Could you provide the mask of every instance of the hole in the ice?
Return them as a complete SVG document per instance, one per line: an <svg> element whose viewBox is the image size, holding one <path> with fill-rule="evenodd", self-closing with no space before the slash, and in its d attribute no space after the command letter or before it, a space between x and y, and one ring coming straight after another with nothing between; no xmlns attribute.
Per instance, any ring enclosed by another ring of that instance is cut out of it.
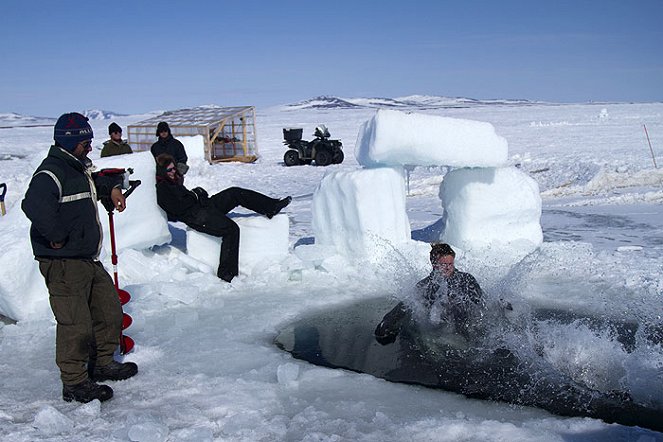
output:
<svg viewBox="0 0 663 442"><path fill-rule="evenodd" d="M396 302L389 298L373 298L312 313L282 328L275 339L275 344L295 357L317 365L366 373L391 381L420 385L460 393L472 398L494 400L542 408L558 415L595 417L606 421L640 426L663 432L663 423L660 418L663 408L636 403L627 390L616 389L601 391L579 381L583 376L592 376L591 367L581 367L570 373L555 366L552 350L568 340L568 336L581 335L578 329L622 356L637 350L638 340L644 334L650 345L661 345L663 327L638 333L638 323L610 321L601 317L582 317L571 312L552 309L531 310L529 318L514 329L498 323L494 325L498 339L483 339L479 342L472 342L439 328L423 327L412 322L405 326L392 344L380 345L373 336L376 326ZM548 334L536 339L537 332ZM562 329L561 337L554 335Z"/></svg>

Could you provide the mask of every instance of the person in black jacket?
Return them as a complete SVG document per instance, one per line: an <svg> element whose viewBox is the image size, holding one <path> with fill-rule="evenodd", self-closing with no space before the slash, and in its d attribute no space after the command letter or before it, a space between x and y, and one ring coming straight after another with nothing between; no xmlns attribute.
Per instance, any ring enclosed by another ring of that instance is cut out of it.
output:
<svg viewBox="0 0 663 442"><path fill-rule="evenodd" d="M430 274L416 284L417 301L428 315L430 320L435 323L442 323L453 328L454 332L468 338L478 330L486 306L482 290L475 278L470 274L456 270L454 265L455 253L449 245L444 243L437 243L431 245L430 260L433 268ZM384 345L394 341L405 321L412 316L412 308L401 301L388 313L384 317L375 330L376 339Z"/></svg>
<svg viewBox="0 0 663 442"><path fill-rule="evenodd" d="M174 158L167 154L162 154L156 157L156 179L157 203L166 213L170 220L183 222L193 229L208 234L222 238L222 242L217 276L225 281L229 282L239 274L238 266L239 248L239 226L226 215L239 205L271 219L291 202L292 198L288 196L282 199L274 199L255 191L237 187L228 188L209 197L206 191L199 187L189 190L183 184L183 178L179 172Z"/></svg>
<svg viewBox="0 0 663 442"><path fill-rule="evenodd" d="M123 212L126 199L112 177L92 174L92 162L86 157L91 150L93 132L86 117L78 113L63 114L57 121L54 130L54 144L32 178L21 207L31 223L30 236L34 254L49 291L50 304L56 319L56 361L61 373L64 401L88 402L95 399L102 401L112 398L113 391L108 385L99 385L95 381L126 379L138 373L135 363L119 363L112 357L120 342L122 310L112 279L98 260L102 242L102 233L97 210L97 197L109 198L113 208Z"/></svg>
<svg viewBox="0 0 663 442"><path fill-rule="evenodd" d="M183 144L178 140L173 137L169 126L167 122L159 122L155 133L158 139L151 147L151 152L155 159L161 154L167 154L173 157L177 168L180 175L185 175L190 167L187 164L188 158Z"/></svg>

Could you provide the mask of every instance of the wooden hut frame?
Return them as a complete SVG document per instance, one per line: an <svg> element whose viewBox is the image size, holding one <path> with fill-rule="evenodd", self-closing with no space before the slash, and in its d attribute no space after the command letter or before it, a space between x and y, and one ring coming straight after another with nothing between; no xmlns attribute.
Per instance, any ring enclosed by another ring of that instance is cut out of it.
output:
<svg viewBox="0 0 663 442"><path fill-rule="evenodd" d="M160 115L128 126L128 142L136 152L148 150L157 139L156 134L156 128L159 122L164 121L168 123L174 137L192 136L201 135L204 141L205 158L211 163L233 161L252 162L256 160L258 156L256 139L255 116L255 110L254 106L234 107L224 107L206 106L165 112Z"/></svg>

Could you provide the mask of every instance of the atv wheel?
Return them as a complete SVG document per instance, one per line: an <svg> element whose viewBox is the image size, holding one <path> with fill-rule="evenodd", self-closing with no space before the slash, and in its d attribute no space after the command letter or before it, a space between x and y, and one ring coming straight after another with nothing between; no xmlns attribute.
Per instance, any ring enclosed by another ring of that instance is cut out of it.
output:
<svg viewBox="0 0 663 442"><path fill-rule="evenodd" d="M315 160L317 166L326 166L332 163L332 156L331 154L328 150L324 149L326 150L321 150L316 153Z"/></svg>
<svg viewBox="0 0 663 442"><path fill-rule="evenodd" d="M332 159L333 164L339 164L343 162L344 158L344 154L342 150L337 148L334 151Z"/></svg>
<svg viewBox="0 0 663 442"><path fill-rule="evenodd" d="M284 162L286 166L291 166L298 165L300 164L299 155L297 151L293 150L288 150L284 155Z"/></svg>

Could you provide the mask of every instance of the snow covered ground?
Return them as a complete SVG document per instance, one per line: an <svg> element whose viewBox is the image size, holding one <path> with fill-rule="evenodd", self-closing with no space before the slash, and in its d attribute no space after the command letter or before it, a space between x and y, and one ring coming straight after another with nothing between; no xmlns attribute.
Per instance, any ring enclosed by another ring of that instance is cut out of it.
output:
<svg viewBox="0 0 663 442"><path fill-rule="evenodd" d="M173 243L148 250L120 252L120 281L134 297L125 307L135 320L127 332L136 342L136 350L125 358L139 363L139 375L127 381L111 383L116 396L108 403L64 403L54 356L54 321L41 319L0 326L0 439L6 440L277 441L521 440L526 441L663 440L662 434L588 419L558 417L537 409L468 399L451 393L392 383L366 375L317 367L295 359L272 344L279 328L308 312L359 299L389 294L395 295L421 277L425 270L396 256L374 266L350 265L345 261L293 271L286 262L266 268L261 275L241 276L230 285L195 269L183 253L186 238L180 224L171 225ZM490 122L509 143L509 161L538 181L543 199L543 246L506 272L471 256L458 256L458 268L471 271L491 296L503 296L517 304L553 306L655 323L663 318L663 154L657 158L659 169L654 169L642 126L646 124L656 153L663 151L663 104L488 105L426 110L431 114ZM194 158L186 183L213 191L233 185L248 187L274 196L293 195L295 200L288 208L291 246L312 243L311 200L316 187L326 172L360 168L352 153L360 126L374 115L375 109L270 109L258 109L257 130L261 158L254 164L233 163L213 166ZM628 354L608 336L596 336L580 325L549 330L545 352L551 363L599 389L628 388L637 400L663 409L663 349L659 346L641 347ZM20 202L31 175L52 142L52 127L0 128L0 182L8 183L7 212L20 211ZM417 167L409 173L407 207L414 240L431 241L439 237L442 208L438 193L446 167ZM346 158L342 165L284 167L281 128L302 126L308 140L316 125L323 123L344 143ZM15 245L17 229L4 217L0 219L0 245ZM92 158L97 158L110 121L92 121L96 136ZM115 120L124 127L144 116L129 116ZM7 278L19 269L8 266L0 269L0 278Z"/></svg>

